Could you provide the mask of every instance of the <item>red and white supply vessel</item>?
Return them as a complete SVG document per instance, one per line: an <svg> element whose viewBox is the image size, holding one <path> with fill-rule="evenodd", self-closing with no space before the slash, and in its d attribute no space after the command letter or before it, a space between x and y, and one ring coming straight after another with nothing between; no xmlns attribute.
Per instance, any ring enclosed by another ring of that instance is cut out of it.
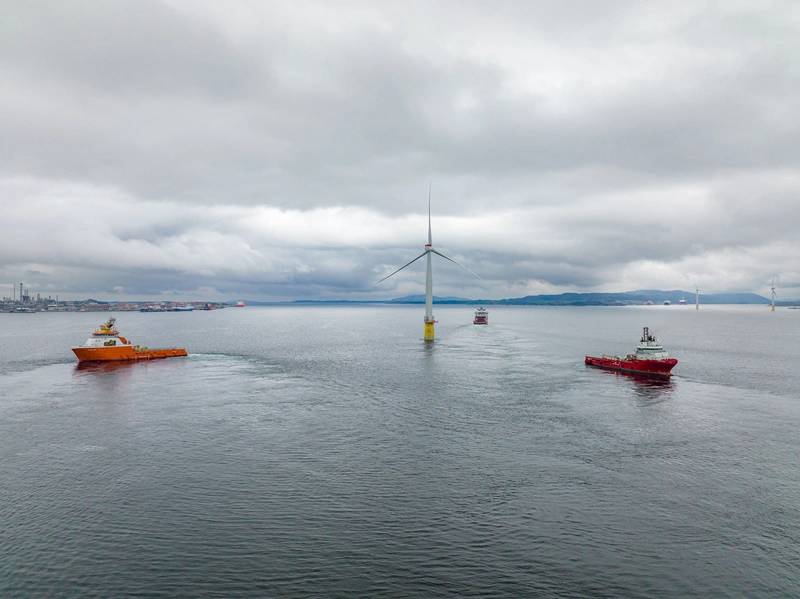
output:
<svg viewBox="0 0 800 599"><path fill-rule="evenodd" d="M635 352L624 357L604 355L600 357L590 356L585 356L585 364L606 369L662 377L671 377L671 370L677 365L678 361L667 353L654 335L651 335L648 327L644 327L640 342Z"/></svg>
<svg viewBox="0 0 800 599"><path fill-rule="evenodd" d="M480 307L475 310L473 324L478 325L488 325L488 312L484 307Z"/></svg>

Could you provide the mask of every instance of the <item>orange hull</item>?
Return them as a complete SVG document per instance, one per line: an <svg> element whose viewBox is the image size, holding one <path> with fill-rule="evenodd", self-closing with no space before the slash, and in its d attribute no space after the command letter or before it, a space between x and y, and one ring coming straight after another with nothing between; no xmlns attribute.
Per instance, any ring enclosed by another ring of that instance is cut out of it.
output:
<svg viewBox="0 0 800 599"><path fill-rule="evenodd" d="M185 348L154 349L137 349L128 345L121 346L99 347L74 347L72 350L78 359L79 363L86 362L134 361L158 359L173 357L180 357L188 355Z"/></svg>

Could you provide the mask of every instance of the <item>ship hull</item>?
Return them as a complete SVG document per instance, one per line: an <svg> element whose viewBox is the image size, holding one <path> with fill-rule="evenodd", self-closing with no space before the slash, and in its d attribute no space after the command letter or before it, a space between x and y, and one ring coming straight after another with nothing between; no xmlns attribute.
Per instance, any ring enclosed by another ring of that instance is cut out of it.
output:
<svg viewBox="0 0 800 599"><path fill-rule="evenodd" d="M478 325L488 325L488 319L484 318L475 318L473 322L473 324Z"/></svg>
<svg viewBox="0 0 800 599"><path fill-rule="evenodd" d="M183 357L188 355L186 348L150 349L137 349L131 346L118 346L114 347L75 347L71 349L76 356L79 363L98 362L137 361L159 359L174 357Z"/></svg>
<svg viewBox="0 0 800 599"><path fill-rule="evenodd" d="M661 359L657 360L644 360L602 356L604 357L585 356L585 364L591 366L611 370L634 373L650 376L666 378L671 376L671 371L679 361L674 358Z"/></svg>

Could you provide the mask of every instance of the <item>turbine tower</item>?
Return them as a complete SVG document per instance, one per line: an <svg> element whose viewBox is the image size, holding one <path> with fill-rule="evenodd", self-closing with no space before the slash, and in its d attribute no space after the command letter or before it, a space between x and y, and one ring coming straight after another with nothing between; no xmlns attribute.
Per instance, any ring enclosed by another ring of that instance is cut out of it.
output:
<svg viewBox="0 0 800 599"><path fill-rule="evenodd" d="M478 275L469 269L444 254L433 248L432 241L431 218L431 189L429 184L428 211L428 236L423 253L401 267L379 280L376 284L383 282L423 257L426 257L426 285L424 327L424 334L423 336L425 341L434 341L435 337L435 320L433 314L433 287L432 264L432 254L435 254L459 266L474 276L480 279Z"/></svg>
<svg viewBox="0 0 800 599"><path fill-rule="evenodd" d="M773 278L771 286L771 300L770 309L773 313L775 310L776 287L776 281L774 277Z"/></svg>
<svg viewBox="0 0 800 599"><path fill-rule="evenodd" d="M700 291L699 287L696 287L696 310L699 310L700 306Z"/></svg>

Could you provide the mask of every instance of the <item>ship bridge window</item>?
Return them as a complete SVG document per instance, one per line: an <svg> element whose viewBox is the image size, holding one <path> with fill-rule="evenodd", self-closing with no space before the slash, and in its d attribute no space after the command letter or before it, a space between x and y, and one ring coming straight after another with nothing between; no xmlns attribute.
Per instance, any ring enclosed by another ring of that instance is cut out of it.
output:
<svg viewBox="0 0 800 599"><path fill-rule="evenodd" d="M100 338L96 337L91 337L86 340L85 347L96 347L113 346L117 345L121 343L118 338L112 337L113 338L103 337Z"/></svg>

